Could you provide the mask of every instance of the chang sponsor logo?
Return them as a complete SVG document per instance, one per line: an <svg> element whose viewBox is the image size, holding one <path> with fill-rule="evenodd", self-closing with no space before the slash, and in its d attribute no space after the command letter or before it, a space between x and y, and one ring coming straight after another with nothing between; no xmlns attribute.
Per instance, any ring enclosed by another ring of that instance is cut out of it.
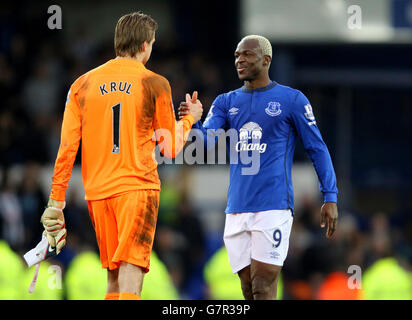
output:
<svg viewBox="0 0 412 320"><path fill-rule="evenodd" d="M260 143L262 136L262 129L257 123L253 122L248 122L242 126L242 127L239 131L239 142L237 142L235 148L237 152L246 151L259 151L259 153L263 153L266 151L267 143ZM250 139L253 142L249 142Z"/></svg>

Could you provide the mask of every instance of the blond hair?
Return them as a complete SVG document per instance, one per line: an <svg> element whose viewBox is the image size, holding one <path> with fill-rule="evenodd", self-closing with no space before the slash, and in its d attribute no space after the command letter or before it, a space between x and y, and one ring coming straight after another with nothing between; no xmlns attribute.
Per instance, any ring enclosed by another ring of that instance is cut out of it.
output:
<svg viewBox="0 0 412 320"><path fill-rule="evenodd" d="M115 29L114 44L116 55L122 57L128 55L133 57L142 50L142 46L145 41L151 42L153 39L158 26L156 21L148 15L141 12L134 12L122 16L118 21Z"/></svg>
<svg viewBox="0 0 412 320"><path fill-rule="evenodd" d="M249 35L242 38L241 41L248 40L257 40L262 51L263 55L267 55L271 57L269 58L272 58L272 47L270 41L266 38L262 36L258 35Z"/></svg>

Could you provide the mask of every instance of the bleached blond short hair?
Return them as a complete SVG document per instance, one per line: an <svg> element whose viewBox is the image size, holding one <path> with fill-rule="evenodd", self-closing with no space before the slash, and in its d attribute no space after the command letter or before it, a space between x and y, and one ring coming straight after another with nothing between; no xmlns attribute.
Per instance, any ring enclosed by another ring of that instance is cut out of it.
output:
<svg viewBox="0 0 412 320"><path fill-rule="evenodd" d="M270 41L266 38L262 36L258 35L247 35L241 39L241 41L246 40L257 40L262 51L263 55L267 55L271 57L272 59L272 47Z"/></svg>

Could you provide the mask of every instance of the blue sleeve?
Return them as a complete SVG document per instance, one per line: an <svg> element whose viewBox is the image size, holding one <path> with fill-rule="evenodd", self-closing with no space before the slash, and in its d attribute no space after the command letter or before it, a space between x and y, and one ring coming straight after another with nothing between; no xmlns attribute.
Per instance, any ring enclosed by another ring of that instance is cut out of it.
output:
<svg viewBox="0 0 412 320"><path fill-rule="evenodd" d="M227 121L226 118L226 102L225 95L223 94L217 97L212 104L207 116L203 124L201 121L196 122L192 127L199 130L202 132L205 144L208 150L212 149L217 142L220 134L223 133L226 128Z"/></svg>
<svg viewBox="0 0 412 320"><path fill-rule="evenodd" d="M301 138L305 149L313 164L319 180L320 185L320 189L324 197L324 202L337 202L337 195L338 191L336 183L336 177L332 161L327 147L323 140L320 132L316 124L316 121L310 103L303 93L299 91L292 102L291 113L291 119L299 137Z"/></svg>

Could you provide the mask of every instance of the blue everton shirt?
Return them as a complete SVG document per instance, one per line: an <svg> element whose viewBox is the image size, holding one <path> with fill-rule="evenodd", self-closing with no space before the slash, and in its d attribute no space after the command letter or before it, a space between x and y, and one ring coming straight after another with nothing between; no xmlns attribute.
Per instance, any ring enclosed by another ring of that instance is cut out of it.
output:
<svg viewBox="0 0 412 320"><path fill-rule="evenodd" d="M193 128L201 129L206 137L205 141L211 141L210 137L218 131L229 132L227 144L230 155L230 179L227 206L225 212L230 213L253 212L278 209L294 209L294 198L291 174L294 151L298 137L302 140L304 147L312 162L316 171L324 198L324 202L337 202L337 194L336 177L330 155L317 126L311 105L303 93L298 90L278 84L274 81L265 87L256 89L248 89L244 86L236 90L219 95L214 101L203 125L200 121L195 124Z"/></svg>

